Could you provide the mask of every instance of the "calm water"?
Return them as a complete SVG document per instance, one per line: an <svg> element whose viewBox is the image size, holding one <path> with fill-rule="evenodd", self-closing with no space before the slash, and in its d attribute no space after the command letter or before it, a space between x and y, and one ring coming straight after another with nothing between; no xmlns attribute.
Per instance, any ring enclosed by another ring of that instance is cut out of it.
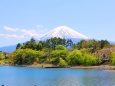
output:
<svg viewBox="0 0 115 86"><path fill-rule="evenodd" d="M18 67L4 66L0 66L0 86L2 86L4 83L4 86L36 86L34 85L39 86L115 86L115 73L113 72L105 72L104 69L77 69L61 68L53 68L49 69L41 68L36 68L22 67Z"/></svg>

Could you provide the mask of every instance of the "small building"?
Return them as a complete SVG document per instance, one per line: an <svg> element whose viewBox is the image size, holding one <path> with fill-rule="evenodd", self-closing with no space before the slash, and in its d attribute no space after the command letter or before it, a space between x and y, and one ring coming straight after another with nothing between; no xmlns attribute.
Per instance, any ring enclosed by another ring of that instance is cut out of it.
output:
<svg viewBox="0 0 115 86"><path fill-rule="evenodd" d="M9 57L7 56L11 53L5 52L2 53L6 56L4 57Z"/></svg>

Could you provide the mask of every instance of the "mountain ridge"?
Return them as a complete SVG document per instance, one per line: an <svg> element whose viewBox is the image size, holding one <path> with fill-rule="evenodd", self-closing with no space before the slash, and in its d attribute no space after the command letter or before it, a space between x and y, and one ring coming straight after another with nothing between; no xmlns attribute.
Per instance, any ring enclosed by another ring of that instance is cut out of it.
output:
<svg viewBox="0 0 115 86"><path fill-rule="evenodd" d="M11 45L8 46L0 47L0 51L5 52L13 52L16 48L17 45L13 45L9 46Z"/></svg>
<svg viewBox="0 0 115 86"><path fill-rule="evenodd" d="M57 27L43 35L40 39L39 37L39 40L44 40L49 39L55 37L63 38L68 39L88 39L90 38L86 36L70 28L66 26L61 26Z"/></svg>

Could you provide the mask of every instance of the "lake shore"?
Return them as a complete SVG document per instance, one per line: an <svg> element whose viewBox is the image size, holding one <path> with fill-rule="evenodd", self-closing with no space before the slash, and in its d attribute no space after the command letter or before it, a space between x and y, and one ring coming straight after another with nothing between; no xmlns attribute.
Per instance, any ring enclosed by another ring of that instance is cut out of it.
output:
<svg viewBox="0 0 115 86"><path fill-rule="evenodd" d="M111 72L115 72L115 66L105 65L101 65L97 66L74 66L69 68L105 68L106 70L104 71Z"/></svg>
<svg viewBox="0 0 115 86"><path fill-rule="evenodd" d="M94 68L105 68L106 70L104 71L111 72L115 72L115 66L105 65L101 65L97 66L70 66L66 68L74 68L72 69L77 68L83 68L84 70L84 68L88 69L89 67L89 69ZM31 65L27 67L33 67L46 68L62 68L60 67L55 66L57 65L49 64L39 64L35 65Z"/></svg>
<svg viewBox="0 0 115 86"><path fill-rule="evenodd" d="M115 66L105 65L101 65L97 66L70 66L66 68L74 68L72 69L77 68L83 68L84 70L84 68L88 69L89 67L89 69L94 68L105 68L106 70L104 71L111 72L115 72ZM27 66L29 67L33 67L46 68L62 68L60 67L55 66L57 65L49 64L39 64L35 65Z"/></svg>
<svg viewBox="0 0 115 86"><path fill-rule="evenodd" d="M115 66L105 65L100 65L96 66L70 66L66 68L73 68L74 69L81 68L85 69L84 68L88 69L97 68L105 68L106 70L104 71L111 72L115 72ZM59 67L55 65L51 64L50 64L40 63L42 64L38 64L28 65L10 65L6 64L8 65L3 64L5 65L0 65L1 66L19 66L22 67L20 66L25 67L31 67L44 68L61 68L63 67Z"/></svg>

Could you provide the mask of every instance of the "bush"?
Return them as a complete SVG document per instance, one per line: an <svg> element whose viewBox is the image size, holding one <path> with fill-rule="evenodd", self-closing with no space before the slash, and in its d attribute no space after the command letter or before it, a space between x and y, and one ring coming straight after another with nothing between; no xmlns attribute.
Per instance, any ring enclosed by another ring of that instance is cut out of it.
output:
<svg viewBox="0 0 115 86"><path fill-rule="evenodd" d="M65 60L66 56L67 58L68 52L67 50L54 50L56 51L52 51L51 55L52 59L51 57L52 60L51 61L52 63L57 65L58 64L59 64L60 57L61 58Z"/></svg>
<svg viewBox="0 0 115 86"><path fill-rule="evenodd" d="M1 51L0 54L0 60L6 59L5 58L5 57L3 53Z"/></svg>
<svg viewBox="0 0 115 86"><path fill-rule="evenodd" d="M39 51L37 51L30 49L18 49L14 52L13 53L13 58L14 64L23 65L30 65L34 63L35 61L39 61L39 57L41 60L44 56L43 52Z"/></svg>
<svg viewBox="0 0 115 86"><path fill-rule="evenodd" d="M71 52L66 59L69 65L80 65L81 63L82 54L80 50L76 50L72 52Z"/></svg>
<svg viewBox="0 0 115 86"><path fill-rule="evenodd" d="M87 66L92 65L96 65L98 62L97 58L95 57L91 54L84 54L83 59L83 65Z"/></svg>
<svg viewBox="0 0 115 86"><path fill-rule="evenodd" d="M56 48L56 50L68 50L62 45L57 45Z"/></svg>
<svg viewBox="0 0 115 86"><path fill-rule="evenodd" d="M110 63L111 65L115 65L115 52L112 52L111 56L110 57Z"/></svg>
<svg viewBox="0 0 115 86"><path fill-rule="evenodd" d="M96 57L95 57L91 54L90 53L86 54L82 54L80 50L76 50L72 52L71 52L66 59L69 65L83 65L87 66L90 65L94 65L98 64L98 61Z"/></svg>
<svg viewBox="0 0 115 86"><path fill-rule="evenodd" d="M66 61L61 58L59 58L59 66L62 67L67 67L67 65Z"/></svg>

